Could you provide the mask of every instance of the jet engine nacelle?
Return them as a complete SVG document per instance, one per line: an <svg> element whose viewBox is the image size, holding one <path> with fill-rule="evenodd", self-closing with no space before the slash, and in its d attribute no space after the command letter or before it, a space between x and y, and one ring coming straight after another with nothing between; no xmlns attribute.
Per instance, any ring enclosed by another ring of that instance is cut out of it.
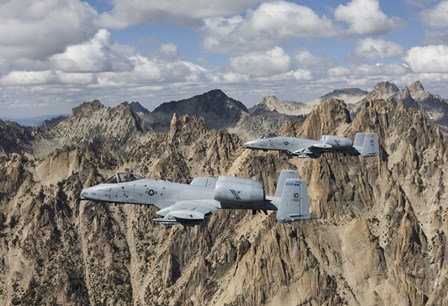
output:
<svg viewBox="0 0 448 306"><path fill-rule="evenodd" d="M322 135L321 140L323 142L332 146L333 147L349 147L353 145L353 144L352 140L349 139L344 137L338 136L326 135Z"/></svg>
<svg viewBox="0 0 448 306"><path fill-rule="evenodd" d="M249 179L233 177L229 176L222 176L217 179L214 195L214 199L217 201L227 203L244 203L248 204L252 203L255 204L259 202L263 202L265 199L265 194L264 189L262 184L253 180Z"/></svg>

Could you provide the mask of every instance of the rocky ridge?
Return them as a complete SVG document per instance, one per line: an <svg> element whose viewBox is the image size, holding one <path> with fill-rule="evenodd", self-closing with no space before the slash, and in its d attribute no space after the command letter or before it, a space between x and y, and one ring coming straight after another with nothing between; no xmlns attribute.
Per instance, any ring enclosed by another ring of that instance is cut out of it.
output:
<svg viewBox="0 0 448 306"><path fill-rule="evenodd" d="M98 99L91 102L86 102L73 109L71 114L68 118L60 120L50 126L41 128L36 131L36 139L33 146L37 156L44 156L48 154L56 148L60 148L66 145L79 145L88 144L100 150L110 150L119 153L128 148L138 144L143 133L149 131L143 127L140 119L132 109L129 103L125 102L113 108L105 107Z"/></svg>
<svg viewBox="0 0 448 306"><path fill-rule="evenodd" d="M410 107L424 111L429 117L432 120L436 123L444 126L448 124L448 102L437 95L434 95L426 91L420 81L415 81L414 83L401 90L394 84L389 82L381 82L377 84L373 90L367 95L365 99L360 102L359 105L365 102L380 99L389 99L396 103L403 104Z"/></svg>
<svg viewBox="0 0 448 306"><path fill-rule="evenodd" d="M99 149L110 150L116 154L120 154L137 144L142 144L152 137L153 132L166 132L169 128L172 115L197 114L205 119L206 127L215 129L224 128L236 134L244 141L277 131L286 122L302 122L305 116L318 106L323 101L330 99L339 99L344 101L352 116L368 101L389 99L394 102L425 111L429 118L443 127L448 121L448 103L440 97L425 91L422 84L418 81L400 91L396 85L389 82L381 82L368 94L362 90L353 88L336 90L309 103L302 103L282 101L275 97L265 97L249 110L240 102L228 97L221 90L214 90L188 99L164 103L151 112L137 102L123 103L115 107L106 107L98 101L87 102L74 109L70 117L62 117L46 122L38 128L28 129L32 131L33 143L26 148L39 156L44 156L56 148L84 143L94 143ZM13 151L3 149L2 155L24 149L16 147ZM10 143L2 145L0 140L0 147L12 148ZM29 137L23 134L22 139ZM352 103L363 99L356 104Z"/></svg>
<svg viewBox="0 0 448 306"><path fill-rule="evenodd" d="M240 102L228 97L221 90L213 90L201 95L179 101L163 103L151 113L138 102L124 102L114 107L107 107L97 100L86 102L73 109L71 115L67 117L61 117L51 121L47 121L34 131L35 139L32 145L32 149L37 156L42 157L48 154L56 148L75 145L88 144L100 150L109 150L119 155L125 151L152 138L154 134L167 131L170 127L170 121L174 114L182 115L197 114L205 118L205 124L210 128L226 128L235 127L240 120L248 114L247 108ZM252 125L247 126L249 130Z"/></svg>
<svg viewBox="0 0 448 306"><path fill-rule="evenodd" d="M281 128L283 133L314 138L329 133L352 137L356 131L376 131L380 137L381 157L368 159L329 155L317 160L291 159L281 153L243 150L239 137L224 130L210 130L203 118L173 115L167 132L151 134L150 139L143 138L118 155L108 150L99 150L94 138L63 146L40 158L13 153L0 157L0 284L0 299L7 304L56 304L79 305L99 304L168 305L341 305L441 305L447 300L447 257L448 209L446 196L447 160L446 140L440 129L431 122L425 113L390 99L373 99L364 103L353 117L342 100L331 99L324 102L302 120L285 122ZM203 225L190 228L175 227L165 228L149 222L156 209L129 205L117 207L79 201L78 194L83 187L102 181L114 172L127 167L148 177L188 181L198 175L236 175L264 181L268 195L273 193L279 170L296 167L307 181L313 220L284 225L276 223L274 213L267 216L244 211L219 211ZM95 120L90 125L82 119L90 113L100 113L115 122L110 126L120 126L120 115L94 102L73 111L71 117L74 131L82 127L92 132ZM104 134L103 144L120 139ZM132 127L133 138L143 132ZM120 111L130 114L125 104Z"/></svg>
<svg viewBox="0 0 448 306"><path fill-rule="evenodd" d="M34 137L33 130L30 128L24 127L14 122L10 121L4 121L0 119L0 155L8 155L12 153L28 153L32 152L32 147L31 143Z"/></svg>

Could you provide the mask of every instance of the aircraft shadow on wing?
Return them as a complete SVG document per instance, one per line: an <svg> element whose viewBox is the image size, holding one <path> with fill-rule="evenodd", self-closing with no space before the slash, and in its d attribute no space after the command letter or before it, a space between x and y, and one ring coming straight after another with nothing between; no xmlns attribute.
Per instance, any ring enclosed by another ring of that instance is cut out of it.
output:
<svg viewBox="0 0 448 306"><path fill-rule="evenodd" d="M376 133L356 133L354 142L347 138L339 136L323 135L320 140L315 140L292 137L280 136L276 136L272 135L254 140L245 143L244 147L255 150L273 150L285 152L292 156L304 158L319 158L324 153L341 153L353 156L371 157L379 155L379 150L378 137Z"/></svg>
<svg viewBox="0 0 448 306"><path fill-rule="evenodd" d="M251 179L228 176L221 176L217 178L209 177L197 177L189 184L176 183L171 181L146 179L128 172L122 173L116 173L113 177L98 185L83 189L80 196L82 200L123 204L153 205L159 208L153 221L168 225L178 224L187 225L193 225L201 223L206 217L214 213L219 209L245 209L255 211L277 210L276 218L280 222L291 222L310 218L308 198L306 181L300 179L298 171L294 170L282 170L279 177L277 187L274 196L266 196L264 188L262 184Z"/></svg>

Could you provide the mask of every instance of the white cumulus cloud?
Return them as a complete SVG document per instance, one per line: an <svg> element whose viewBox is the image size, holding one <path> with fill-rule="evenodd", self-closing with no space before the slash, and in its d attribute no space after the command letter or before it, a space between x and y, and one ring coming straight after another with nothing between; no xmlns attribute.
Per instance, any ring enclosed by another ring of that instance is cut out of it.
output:
<svg viewBox="0 0 448 306"><path fill-rule="evenodd" d="M109 31L102 29L91 39L83 43L68 46L65 51L51 56L46 61L40 61L38 65L30 66L26 69L13 67L0 78L0 85L11 86L46 86L54 84L70 85L74 88L82 88L83 86L112 88L125 87L129 89L142 86L163 84L199 82L207 80L206 69L192 62L180 59L177 55L177 47L173 44L161 44L160 49L160 56L153 56L140 54L134 48L119 44L112 40Z"/></svg>
<svg viewBox="0 0 448 306"><path fill-rule="evenodd" d="M423 23L433 28L443 28L448 27L448 0L442 0L435 8L424 10L420 15L420 17Z"/></svg>
<svg viewBox="0 0 448 306"><path fill-rule="evenodd" d="M221 0L167 0L163 1L157 0L135 0L131 1L125 0L113 0L114 6L112 12L103 13L100 18L99 24L104 27L113 28L123 28L135 24L152 22L160 20L166 20L177 23L188 24L200 24L203 18L232 15L251 7L256 4L262 2L261 0L219 1Z"/></svg>
<svg viewBox="0 0 448 306"><path fill-rule="evenodd" d="M378 35L387 33L399 25L399 19L395 17L391 18L386 15L381 11L378 0L353 0L346 5L339 5L335 11L335 19L349 23L349 31L354 34L371 35Z"/></svg>
<svg viewBox="0 0 448 306"><path fill-rule="evenodd" d="M444 44L448 44L448 31L426 31L425 34L425 41L429 42L427 43L437 44L441 43Z"/></svg>
<svg viewBox="0 0 448 306"><path fill-rule="evenodd" d="M120 71L132 69L132 64L128 58L133 53L131 48L116 44L110 40L110 33L106 30L102 29L89 41L81 44L69 46L64 52L53 56L49 59L52 64L54 69L73 72L90 72L113 71Z"/></svg>
<svg viewBox="0 0 448 306"><path fill-rule="evenodd" d="M389 77L393 77L402 75L408 72L410 70L402 65L396 64L382 64L379 63L375 64L363 64L353 65L349 67L339 66L334 67L328 70L328 76L332 78L346 77L355 78L364 78L379 77L387 79Z"/></svg>
<svg viewBox="0 0 448 306"><path fill-rule="evenodd" d="M69 73L58 71L48 70L43 71L13 71L9 73L5 76L0 79L0 84L12 86L17 85L24 86L41 85L62 84L79 85L83 85L92 84L96 82L95 76L91 74L81 73Z"/></svg>
<svg viewBox="0 0 448 306"><path fill-rule="evenodd" d="M210 51L222 53L229 53L254 50L261 50L272 47L279 43L287 41L297 37L301 38L312 37L324 37L331 36L335 34L331 20L324 16L317 15L313 10L308 7L284 1L271 2L264 3L255 10L247 13L244 17L240 16L211 18L206 19L204 29L205 37L203 43L204 48Z"/></svg>
<svg viewBox="0 0 448 306"><path fill-rule="evenodd" d="M256 77L264 77L286 72L291 69L291 58L285 53L283 49L279 47L276 47L265 52L253 52L230 58L230 66L233 72L250 75Z"/></svg>
<svg viewBox="0 0 448 306"><path fill-rule="evenodd" d="M333 67L328 70L328 75L331 77L338 77L348 75L352 72L351 71L349 68L341 66L336 66L338 67Z"/></svg>
<svg viewBox="0 0 448 306"><path fill-rule="evenodd" d="M21 58L44 59L48 56L61 52L69 45L79 43L91 38L95 34L97 30L93 23L97 16L96 11L86 3L76 0L43 0L39 1L19 0L7 0L0 2L0 53L2 58L16 59Z"/></svg>
<svg viewBox="0 0 448 306"><path fill-rule="evenodd" d="M444 45L430 45L428 46L418 47L414 47L410 49L404 59L409 66L413 72L420 73L448 73L448 46Z"/></svg>
<svg viewBox="0 0 448 306"><path fill-rule="evenodd" d="M136 86L149 85L156 85L176 83L201 82L206 80L206 69L191 62L179 60L169 61L158 58L153 58L141 55L135 55L129 59L131 60L134 68L130 71L118 72L103 72L98 74L98 80L100 85L114 87L125 86L131 88Z"/></svg>
<svg viewBox="0 0 448 306"><path fill-rule="evenodd" d="M369 59L382 59L392 57L396 57L403 56L405 52L402 46L394 42L381 39L366 38L358 41L356 47L355 51L355 55Z"/></svg>

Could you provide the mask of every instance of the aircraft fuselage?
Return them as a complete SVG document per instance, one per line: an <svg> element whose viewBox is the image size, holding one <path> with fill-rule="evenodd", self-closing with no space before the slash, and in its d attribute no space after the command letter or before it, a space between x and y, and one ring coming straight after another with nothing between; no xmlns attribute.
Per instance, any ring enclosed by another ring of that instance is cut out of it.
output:
<svg viewBox="0 0 448 306"><path fill-rule="evenodd" d="M215 189L205 187L159 180L141 179L130 182L113 183L111 184L105 183L84 189L81 194L81 199L113 203L123 203L145 205L153 205L159 208L168 207L179 201L215 200ZM234 201L216 201L217 208L247 209L266 210L276 210L277 208L273 203L276 199L273 197L266 197L265 201L251 202L237 201L239 190L234 191L236 197Z"/></svg>

